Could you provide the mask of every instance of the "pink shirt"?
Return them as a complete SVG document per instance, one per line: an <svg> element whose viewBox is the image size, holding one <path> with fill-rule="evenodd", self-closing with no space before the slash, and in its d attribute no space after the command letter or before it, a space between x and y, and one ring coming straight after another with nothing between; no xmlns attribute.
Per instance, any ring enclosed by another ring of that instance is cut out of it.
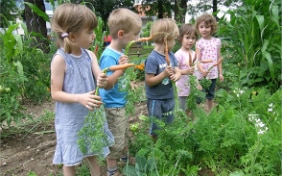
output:
<svg viewBox="0 0 282 176"><path fill-rule="evenodd" d="M211 38L207 40L202 38L197 41L196 43L196 47L199 49L200 53L199 62L201 63L202 67L204 70L208 70L213 64L216 64L219 59L219 51L221 47L221 43L220 39L213 37L211 37ZM211 69L206 78L209 79L214 79L218 78L218 67L216 66ZM200 74L200 75L199 79L200 78L204 77Z"/></svg>
<svg viewBox="0 0 282 176"><path fill-rule="evenodd" d="M190 84L189 75L181 75L181 77L176 83L177 88L178 92L178 96L189 96L190 92ZM188 52L181 49L179 49L175 54L175 56L178 62L178 66L180 70L189 69L190 67L189 62L190 58ZM192 59L192 61L195 56L195 52L191 50L190 49Z"/></svg>

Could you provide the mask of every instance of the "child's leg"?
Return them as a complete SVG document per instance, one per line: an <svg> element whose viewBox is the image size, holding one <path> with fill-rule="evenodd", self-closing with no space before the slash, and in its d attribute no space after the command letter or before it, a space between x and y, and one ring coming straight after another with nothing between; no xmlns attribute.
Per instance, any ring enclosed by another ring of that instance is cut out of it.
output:
<svg viewBox="0 0 282 176"><path fill-rule="evenodd" d="M187 107L186 104L187 100L187 96L180 96L178 97L179 103L179 108L183 110L184 111L186 111Z"/></svg>
<svg viewBox="0 0 282 176"><path fill-rule="evenodd" d="M64 176L75 176L75 166L63 166L63 172Z"/></svg>
<svg viewBox="0 0 282 176"><path fill-rule="evenodd" d="M206 101L207 111L210 112L213 107L213 100L206 99Z"/></svg>
<svg viewBox="0 0 282 176"><path fill-rule="evenodd" d="M211 84L207 90L206 100L207 110L209 113L213 107L213 100L215 95L216 79L211 79Z"/></svg>
<svg viewBox="0 0 282 176"><path fill-rule="evenodd" d="M110 147L110 154L108 155L106 160L107 164L107 169L108 175L114 175L112 176L120 175L119 171L118 170L118 160L119 160L121 156L121 152L125 149L126 145L126 133L128 125L128 119L125 114L125 108L107 108L106 110L106 114L108 122L108 126L115 139L115 143L114 145Z"/></svg>
<svg viewBox="0 0 282 176"><path fill-rule="evenodd" d="M100 176L101 174L100 170L100 166L99 162L97 158L93 156L85 158L87 164L91 174L91 176Z"/></svg>
<svg viewBox="0 0 282 176"><path fill-rule="evenodd" d="M161 101L157 100L149 99L147 99L147 103L148 115L150 119L150 126L149 133L151 136L153 141L156 142L157 138L157 132L159 129L159 127L155 121L158 120L163 120L162 118L162 114Z"/></svg>

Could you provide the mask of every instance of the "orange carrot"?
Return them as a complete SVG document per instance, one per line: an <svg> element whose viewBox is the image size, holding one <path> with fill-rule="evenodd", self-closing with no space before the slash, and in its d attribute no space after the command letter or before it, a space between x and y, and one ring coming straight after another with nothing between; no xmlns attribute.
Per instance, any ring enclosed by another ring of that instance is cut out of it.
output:
<svg viewBox="0 0 282 176"><path fill-rule="evenodd" d="M193 64L193 62L192 57L190 52L188 52L189 56L189 66L192 66Z"/></svg>
<svg viewBox="0 0 282 176"><path fill-rule="evenodd" d="M136 40L135 39L135 43L138 42L144 42L152 40L153 36L148 36L150 37L143 37Z"/></svg>
<svg viewBox="0 0 282 176"><path fill-rule="evenodd" d="M108 71L110 71L123 70L132 66L134 66L134 64L132 63L125 63L127 64L117 65L111 66L106 68L101 71L105 73ZM99 90L99 86L96 87L95 95L98 95Z"/></svg>
<svg viewBox="0 0 282 176"><path fill-rule="evenodd" d="M220 65L222 63L223 59L224 58L220 58L218 62L212 65L207 71L208 72L214 67Z"/></svg>
<svg viewBox="0 0 282 176"><path fill-rule="evenodd" d="M116 65L109 67L107 71L110 70L111 71L122 70L128 68L132 66L134 66L134 64L132 63L126 63L128 64Z"/></svg>
<svg viewBox="0 0 282 176"><path fill-rule="evenodd" d="M165 45L165 57L168 67L170 65L170 61L169 57L168 50L167 38L165 37L164 41Z"/></svg>

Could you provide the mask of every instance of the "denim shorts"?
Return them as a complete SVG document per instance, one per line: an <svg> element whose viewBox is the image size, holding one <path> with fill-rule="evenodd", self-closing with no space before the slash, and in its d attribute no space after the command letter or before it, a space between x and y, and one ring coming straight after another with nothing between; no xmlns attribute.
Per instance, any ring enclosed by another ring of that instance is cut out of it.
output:
<svg viewBox="0 0 282 176"><path fill-rule="evenodd" d="M206 89L206 99L210 100L214 99L215 95L216 81L216 79L211 79L211 83L208 89Z"/></svg>
<svg viewBox="0 0 282 176"><path fill-rule="evenodd" d="M153 136L157 136L157 132L160 128L157 122L156 123L156 119L159 120L163 121L165 124L169 124L173 122L174 118L174 114L173 114L175 103L174 99L156 100L151 99L147 99L147 106L149 114L150 120L151 120L150 133Z"/></svg>

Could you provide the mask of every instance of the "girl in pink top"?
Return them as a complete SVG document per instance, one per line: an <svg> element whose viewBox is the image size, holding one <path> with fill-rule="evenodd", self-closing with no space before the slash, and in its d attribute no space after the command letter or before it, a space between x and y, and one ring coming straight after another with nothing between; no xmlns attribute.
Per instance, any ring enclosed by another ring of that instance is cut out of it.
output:
<svg viewBox="0 0 282 176"><path fill-rule="evenodd" d="M186 105L187 99L190 93L189 75L192 75L194 72L194 67L192 63L196 57L195 56L195 51L191 50L194 45L196 41L197 37L196 29L190 24L184 24L180 29L179 41L181 42L181 47L177 52L176 50L175 56L178 61L179 67L181 73L181 77L176 83L178 93L179 105L180 109L184 110L188 114L189 114L189 110L188 110Z"/></svg>
<svg viewBox="0 0 282 176"><path fill-rule="evenodd" d="M196 46L197 56L199 60L198 64L198 68L201 74L200 75L199 79L202 79L204 77L211 80L211 84L207 90L206 88L206 102L207 110L209 111L211 110L213 106L213 102L212 101L214 97L215 94L216 80L218 77L222 82L224 79L222 72L222 64L217 65L219 66L213 67L208 73L208 69L214 64L218 62L221 57L221 51L220 53L221 45L221 40L212 36L216 31L217 27L217 23L215 18L212 15L205 13L203 15L199 16L196 20L196 24L195 24L197 32L200 34L201 38L196 42Z"/></svg>

